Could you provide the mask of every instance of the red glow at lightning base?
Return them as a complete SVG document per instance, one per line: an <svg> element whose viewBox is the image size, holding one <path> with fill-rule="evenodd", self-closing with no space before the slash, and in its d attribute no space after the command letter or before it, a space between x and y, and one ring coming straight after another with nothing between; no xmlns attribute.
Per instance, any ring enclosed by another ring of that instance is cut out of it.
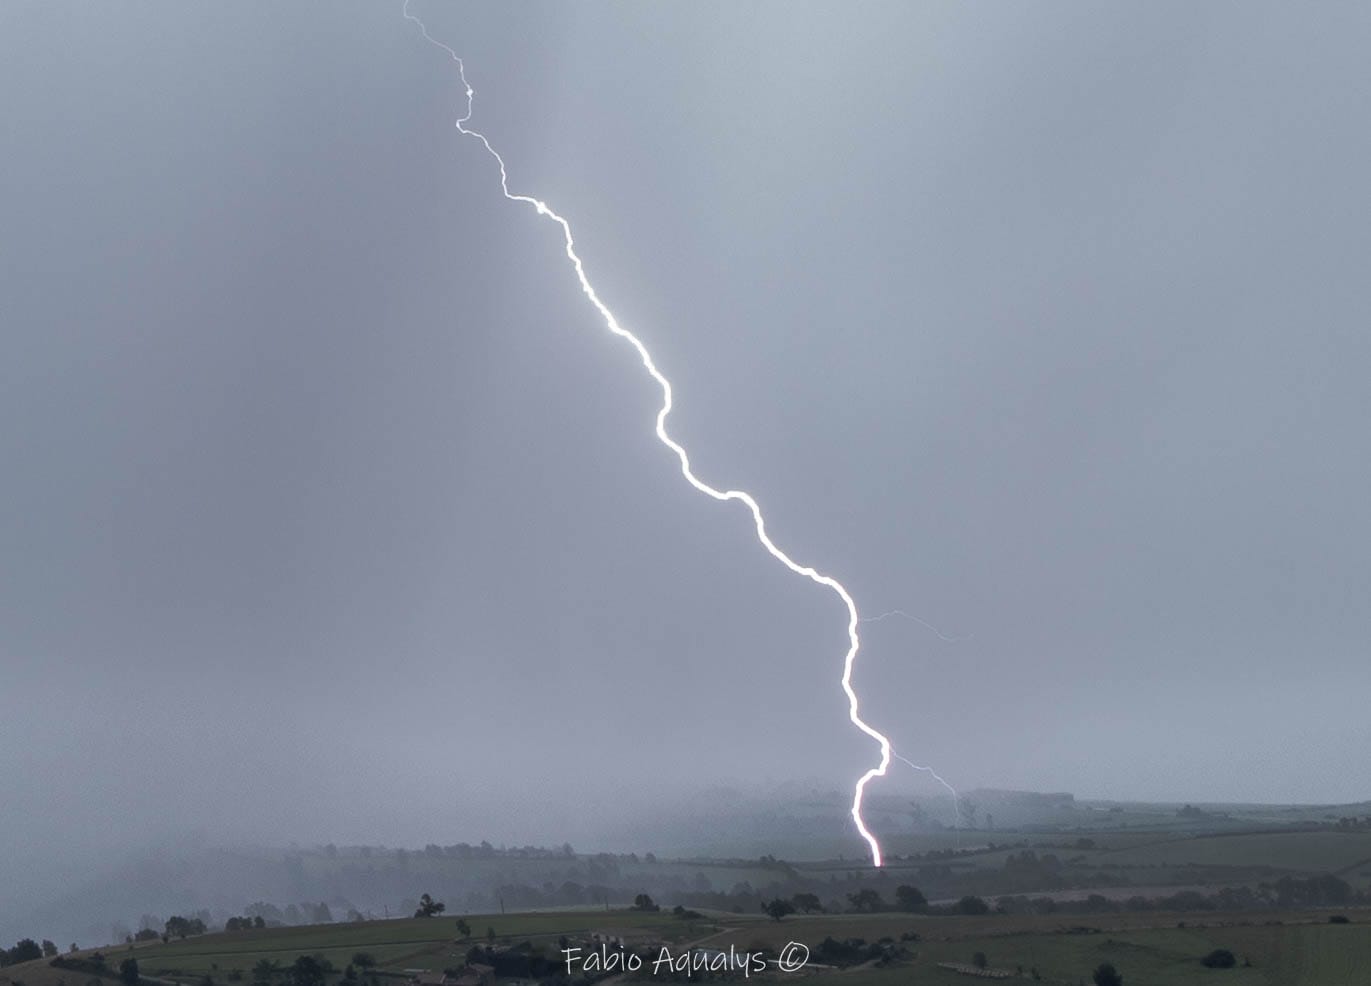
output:
<svg viewBox="0 0 1371 986"><path fill-rule="evenodd" d="M409 0L404 0L403 16L416 25L426 40L448 54L457 65L467 101L465 114L455 122L459 132L480 142L499 167L502 192L507 199L530 206L539 214L558 224L562 229L566 255L573 268L583 293L599 313L608 330L634 347L646 371L662 389L662 403L656 417L655 436L678 457L683 478L696 490L718 501L741 501L752 514L758 540L767 552L791 571L833 591L847 608L849 646L844 658L841 686L847 698L851 723L880 745L879 765L869 769L856 781L850 813L861 836L868 843L874 867L882 866L882 848L863 820L862 805L866 786L873 778L885 776L893 755L918 770L928 772L952 792L952 787L926 767L915 764L894 752L890 740L859 717L859 699L851 684L854 662L860 646L858 631L859 615L853 598L839 581L808 566L798 564L774 544L766 532L763 515L754 497L742 490L717 490L694 476L685 449L669 435L664 424L674 404L671 382L659 371L646 347L635 335L621 326L612 311L602 302L585 273L576 251L569 222L542 201L527 195L511 193L505 163L484 135L465 126L471 117L474 92L466 78L463 60L452 48L432 37L423 22L409 12Z"/></svg>

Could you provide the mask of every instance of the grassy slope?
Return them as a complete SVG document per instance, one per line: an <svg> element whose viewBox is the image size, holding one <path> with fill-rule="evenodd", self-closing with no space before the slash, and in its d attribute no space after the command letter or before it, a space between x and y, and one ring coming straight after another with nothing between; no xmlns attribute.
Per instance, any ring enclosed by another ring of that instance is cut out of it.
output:
<svg viewBox="0 0 1371 986"><path fill-rule="evenodd" d="M601 929L679 941L699 939L722 927L709 944L720 947L780 946L793 939L814 944L826 936L874 939L914 931L920 935L914 959L891 966L817 972L797 978L814 986L901 986L975 981L938 967L937 962L969 962L976 951L985 952L993 968L1037 967L1046 982L1077 983L1101 962L1113 962L1131 983L1149 986L1187 986L1221 981L1232 986L1339 986L1366 981L1371 967L1371 915L1354 912L1352 925L1328 925L1325 913L1204 915L1204 925L1193 923L1197 915L1125 914L1085 918L1035 915L935 918L910 915L816 915L773 922L760 916L715 915L690 927L668 915L583 910L467 918L479 939L490 926L502 941L555 941L557 937ZM299 954L324 953L341 969L355 951L370 951L387 971L459 965L470 942L454 942L454 920L446 918L339 924L209 935L170 944L144 943L132 949L144 975L197 979L207 974L224 984L231 969L249 970L262 957L287 965ZM52 969L42 961L4 969L0 980L19 980L26 986L90 986L87 975ZM1220 973L1200 967L1198 958L1217 947L1251 958L1253 965ZM130 952L123 946L105 950L112 967ZM1072 933L1073 923L1100 928L1097 934ZM113 978L101 980L100 986L116 986ZM1262 924L1278 917L1286 924Z"/></svg>
<svg viewBox="0 0 1371 986"><path fill-rule="evenodd" d="M1319 831L1311 832L1246 833L1221 836L1177 839L1110 851L1094 857L1095 861L1155 865L1171 864L1266 865L1282 869L1335 872L1371 858L1371 831Z"/></svg>
<svg viewBox="0 0 1371 986"><path fill-rule="evenodd" d="M992 967L1012 970L1037 968L1045 981L1063 983L1089 982L1092 969L1110 961L1124 974L1125 981L1143 986L1199 986L1220 981L1231 986L1351 986L1371 980L1371 918L1361 914L1354 925L1327 925L1325 914L1284 914L1285 919L1315 923L1273 926L1237 924L1253 915L1208 915L1208 925L1176 928L1177 915L1112 916L1108 919L1078 919L1102 930L1095 934L1069 933L1069 921L996 917L910 920L883 916L849 919L844 933L843 922L826 919L810 932L804 920L740 930L733 936L741 947L758 940L780 944L793 938L812 941L821 932L875 935L918 929L923 940L910 946L919 953L911 963L884 968L867 967L814 977L841 986L907 986L911 984L969 983L978 981L938 967L939 962L969 963L976 952L984 952ZM1218 971L1204 968L1197 959L1220 947L1251 959L1252 967Z"/></svg>
<svg viewBox="0 0 1371 986"><path fill-rule="evenodd" d="M473 932L471 940L458 941L454 918L409 919L277 928L205 935L164 944L159 941L107 947L103 951L111 970L130 955L137 959L143 976L198 981L202 976L211 975L219 986L228 986L228 974L235 969L244 971L243 986L250 984L252 965L264 958L288 966L298 955L323 954L341 970L358 950L372 953L383 970L427 969L434 971L461 965L471 944L486 942L486 930L493 927L497 942L547 941L592 930L626 931L671 941L701 936L715 929L711 923L682 922L667 912L651 913L571 909L550 912L470 916L466 918ZM45 960L5 968L0 974L0 984L18 980L25 986L87 986L88 974L51 968ZM102 986L117 986L116 978L103 979ZM74 957L87 957L96 950L83 950Z"/></svg>
<svg viewBox="0 0 1371 986"><path fill-rule="evenodd" d="M141 969L151 975L168 974L169 969L192 975L212 974L219 982L230 969L239 968L249 973L253 964L264 957L286 965L300 954L322 953L341 970L357 950L370 952L384 970L420 969L438 970L461 964L471 945L486 941L486 929L494 929L497 942L545 941L594 929L636 929L651 936L668 938L689 934L692 928L664 913L646 914L624 911L566 910L550 912L466 917L473 933L471 940L457 941L454 918L414 919L285 928L210 936L151 947L138 956Z"/></svg>

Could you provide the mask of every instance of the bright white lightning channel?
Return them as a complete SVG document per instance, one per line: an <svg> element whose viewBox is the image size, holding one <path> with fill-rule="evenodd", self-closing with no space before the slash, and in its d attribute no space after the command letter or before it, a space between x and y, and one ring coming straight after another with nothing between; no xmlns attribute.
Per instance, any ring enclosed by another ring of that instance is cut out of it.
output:
<svg viewBox="0 0 1371 986"><path fill-rule="evenodd" d="M423 22L409 11L410 0L405 0L402 10L404 18L414 23L427 41L448 54L457 66L467 102L465 114L455 122L460 134L477 139L498 165L503 195L509 200L527 205L562 227L565 251L585 296L599 313L609 331L628 342L636 350L646 371L662 389L662 403L656 417L655 436L678 458L682 475L693 488L718 501L742 501L752 514L758 539L767 552L791 571L833 591L847 608L849 646L844 658L841 686L847 698L851 723L880 746L880 763L864 772L855 784L850 814L860 834L869 846L874 867L882 866L882 849L863 819L862 808L866 786L873 778L885 776L893 755L916 769L928 772L952 791L952 787L928 768L920 766L895 753L890 740L859 717L859 699L850 682L860 643L858 632L859 615L853 598L839 581L808 566L798 564L776 546L766 532L763 515L755 499L744 490L719 490L699 480L692 471L686 450L669 435L664 425L673 405L672 385L656 366L647 348L635 335L621 326L612 311L602 302L585 273L581 259L576 252L569 222L536 197L510 192L505 162L483 134L466 126L472 115L474 91L466 78L463 58L452 48L432 37Z"/></svg>

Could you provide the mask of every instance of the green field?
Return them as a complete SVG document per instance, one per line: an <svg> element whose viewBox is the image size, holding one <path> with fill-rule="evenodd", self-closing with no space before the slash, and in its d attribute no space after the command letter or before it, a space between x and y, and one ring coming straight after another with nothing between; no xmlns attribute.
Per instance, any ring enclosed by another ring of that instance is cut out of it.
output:
<svg viewBox="0 0 1371 986"><path fill-rule="evenodd" d="M938 967L939 962L969 963L976 951L984 952L991 968L1011 971L1037 969L1044 982L1067 983L1090 982L1090 972L1103 962L1112 963L1123 975L1126 986L1213 986L1216 982L1236 986L1360 986L1371 981L1371 925L1322 925L1148 929L1094 934L1039 933L962 939L954 942L925 942L917 945L919 956L907 964L866 968L812 977L811 982L829 980L855 986L910 986L914 984L969 984L979 980ZM1247 957L1253 965L1222 970L1204 968L1197 959L1217 948L1227 948L1240 958ZM1030 982L1016 977L1010 982Z"/></svg>
<svg viewBox="0 0 1371 986"><path fill-rule="evenodd" d="M1230 835L1171 839L1133 847L1112 850L1091 856L1095 861L1131 865L1181 865L1270 866L1278 869L1337 872L1371 859L1371 831L1305 831L1301 832L1252 832Z"/></svg>
<svg viewBox="0 0 1371 986"><path fill-rule="evenodd" d="M248 972L259 959L274 960L286 965L300 954L322 954L342 970L356 951L372 953L382 969L394 972L416 969L435 971L462 964L467 950L474 944L487 942L487 929L494 929L496 944L521 941L554 942L562 935L574 935L597 929L618 930L625 927L666 940L681 940L698 931L702 936L713 927L681 922L668 913L606 912L598 910L564 910L551 912L466 917L472 929L472 939L458 941L454 918L408 919L270 929L204 936L166 944L141 945L134 953L144 973L161 978L195 979L209 974L219 981L233 968ZM113 956L123 955L128 946L110 951Z"/></svg>
<svg viewBox="0 0 1371 986"><path fill-rule="evenodd" d="M467 950L476 943L510 944L528 940L555 948L557 939L598 930L671 942L703 937L717 932L718 925L710 921L681 921L668 912L605 911L596 909L570 909L547 912L466 916L472 931L470 940L458 940L454 918L405 919L286 927L204 935L163 943L158 941L106 947L103 951L112 973L125 958L136 957L142 977L204 986L206 976L217 986L240 982L250 984L252 967L264 958L284 968L301 955L323 955L341 971L356 952L364 951L376 958L379 973L399 976L414 970L438 971L463 964ZM86 973L51 968L46 959L8 967L0 972L0 983L20 983L24 986L97 986ZM117 978L98 979L98 986L117 986ZM89 958L97 949L73 953L72 958ZM487 939L487 929L494 929L495 939ZM243 974L241 981L233 978L235 970Z"/></svg>
<svg viewBox="0 0 1371 986"><path fill-rule="evenodd" d="M687 943L708 943L710 948L776 949L793 940L816 946L825 938L895 939L919 935L901 945L906 954L889 964L762 974L762 980L841 986L902 986L976 981L938 963L970 963L977 952L984 953L993 969L1039 975L1044 982L1085 983L1099 963L1113 962L1131 986L1186 986L1219 982L1236 986L1351 986L1371 982L1371 914L1352 911L1350 924L1328 924L1328 912L1205 914L1200 924L1196 916L1154 913L1098 916L1000 915L948 917L891 914L794 916L778 923L756 915L711 914L687 923L665 912L566 910L553 912L468 917L475 940L485 941L487 927L495 930L497 945L531 940L555 955L559 936L578 937L597 930L679 949ZM398 983L416 968L436 971L461 965L472 942L455 940L455 920L444 917L281 928L205 935L166 944L157 942L106 949L107 964L112 968L129 955L137 957L142 975L159 983L251 983L251 967L264 958L286 968L298 955L323 954L341 971L356 951L367 951L377 959L382 982ZM117 986L117 979L51 968L45 960L6 968L0 978L28 986ZM1209 970L1198 963L1201 956L1224 947L1252 965L1226 970Z"/></svg>
<svg viewBox="0 0 1371 986"><path fill-rule="evenodd" d="M969 940L953 943L928 943L914 968L944 960L967 962L974 951L984 951L992 966L1014 970L1037 968L1044 979L1074 982L1105 961L1114 964L1128 983L1180 986L1218 982L1270 986L1351 986L1371 981L1371 925L1312 925L1278 926L1157 928L1084 934L1034 934ZM1206 969L1197 959L1219 947L1230 950L1241 960L1250 960L1252 966L1221 970ZM963 981L967 979L933 967L917 977L919 982Z"/></svg>

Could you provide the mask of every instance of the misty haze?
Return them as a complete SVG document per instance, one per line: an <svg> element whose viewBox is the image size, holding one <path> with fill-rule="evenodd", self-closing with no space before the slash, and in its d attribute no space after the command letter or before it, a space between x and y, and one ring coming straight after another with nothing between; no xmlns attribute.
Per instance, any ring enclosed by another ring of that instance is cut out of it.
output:
<svg viewBox="0 0 1371 986"><path fill-rule="evenodd" d="M1281 986L1371 982L1371 565L1371 307L1367 12L1362 6L969 4L332 2L89 5L12 0L0 21L0 986L589 986L607 979L823 977L874 986L992 977L1137 986L1231 979ZM705 492L654 430L664 395L621 325L671 384L669 431ZM583 289L556 217L565 221L607 321ZM647 960L640 970L584 961L609 949ZM708 492L755 496L774 555L744 504ZM689 967L744 952L756 966Z"/></svg>

